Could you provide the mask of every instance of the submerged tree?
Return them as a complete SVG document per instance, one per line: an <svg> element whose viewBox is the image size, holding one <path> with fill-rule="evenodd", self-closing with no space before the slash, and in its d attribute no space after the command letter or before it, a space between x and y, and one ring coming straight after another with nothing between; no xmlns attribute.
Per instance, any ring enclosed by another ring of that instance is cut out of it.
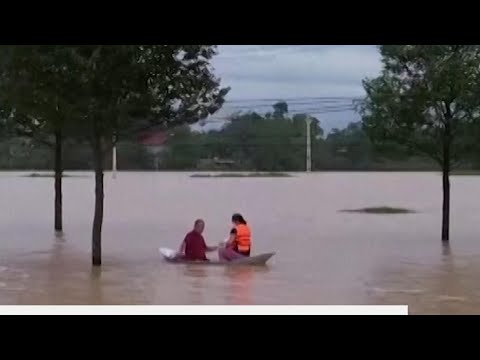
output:
<svg viewBox="0 0 480 360"><path fill-rule="evenodd" d="M54 159L55 180L54 221L54 229L60 232L63 228L62 213L62 176L63 170L62 157L66 123L70 115L70 105L73 100L70 86L71 67L66 56L68 49L64 46L43 46L39 45L27 46L2 46L0 50L0 111L10 133L30 138L51 148Z"/></svg>
<svg viewBox="0 0 480 360"><path fill-rule="evenodd" d="M480 118L480 45L382 45L380 49L383 63L383 72L378 78L364 80L363 84L367 94L366 99L360 106L364 128L375 144L381 145L392 141L405 146L412 150L427 155L438 163L442 170L443 199L442 214L442 230L441 237L443 242L449 242L450 196L450 183L449 176L452 168L465 158L475 144L473 136L467 136L477 129Z"/></svg>

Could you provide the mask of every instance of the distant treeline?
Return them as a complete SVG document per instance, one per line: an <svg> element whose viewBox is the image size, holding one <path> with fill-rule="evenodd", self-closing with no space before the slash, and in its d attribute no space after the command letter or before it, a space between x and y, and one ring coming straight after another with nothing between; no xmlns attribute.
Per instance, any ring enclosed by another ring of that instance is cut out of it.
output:
<svg viewBox="0 0 480 360"><path fill-rule="evenodd" d="M0 141L0 169L5 170L52 170L54 165L54 159L52 148L27 138L20 138L14 137ZM117 151L119 154L117 162L118 168L132 170L144 170L153 169L153 157L142 144L129 141L117 143ZM65 141L63 152L63 162L65 170L93 170L92 152L91 147L86 144L80 144L69 141ZM105 155L104 162L107 169L111 168L112 164L112 156L110 150Z"/></svg>
<svg viewBox="0 0 480 360"><path fill-rule="evenodd" d="M237 170L260 171L303 171L306 167L306 114L299 114L289 117L287 103L276 103L273 112L262 115L255 113L248 113L235 116L220 130L200 133L192 130L186 125L175 128L169 134L165 149L157 157L145 146L131 140L118 143L117 148L118 169L123 170ZM369 138L363 130L361 122L351 123L344 129L335 129L325 136L319 120L311 117L312 170L345 170L371 171L378 170L438 170L438 165L429 159L410 152L398 145L392 144L379 148L373 146ZM29 169L48 170L53 168L53 158L51 149L32 140L19 138L10 138L0 142L0 169ZM91 148L86 144L66 140L63 150L64 168L68 170L84 170L93 169ZM466 169L477 168L477 162L471 160L465 162L462 167ZM105 166L111 169L111 151L105 155Z"/></svg>

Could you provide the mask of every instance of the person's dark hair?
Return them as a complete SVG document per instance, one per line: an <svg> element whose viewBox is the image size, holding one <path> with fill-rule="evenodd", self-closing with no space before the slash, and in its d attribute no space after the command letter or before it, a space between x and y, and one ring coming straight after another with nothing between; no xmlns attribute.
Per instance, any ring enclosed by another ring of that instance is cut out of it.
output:
<svg viewBox="0 0 480 360"><path fill-rule="evenodd" d="M232 222L236 222L246 225L247 223L246 221L241 214L240 214L237 213L232 216Z"/></svg>
<svg viewBox="0 0 480 360"><path fill-rule="evenodd" d="M204 220L202 219L197 219L196 221L195 219L194 226L196 226L200 223L204 223Z"/></svg>

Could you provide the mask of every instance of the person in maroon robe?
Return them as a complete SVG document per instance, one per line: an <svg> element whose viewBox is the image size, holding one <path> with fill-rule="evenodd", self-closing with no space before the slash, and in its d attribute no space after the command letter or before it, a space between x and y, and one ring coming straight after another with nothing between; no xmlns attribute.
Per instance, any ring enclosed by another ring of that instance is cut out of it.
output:
<svg viewBox="0 0 480 360"><path fill-rule="evenodd" d="M202 234L204 230L205 226L205 222L201 219L197 219L194 224L193 230L188 233L180 246L179 255L182 258L189 261L209 261L206 256L206 252L215 251L219 247L215 246L211 247L207 246Z"/></svg>

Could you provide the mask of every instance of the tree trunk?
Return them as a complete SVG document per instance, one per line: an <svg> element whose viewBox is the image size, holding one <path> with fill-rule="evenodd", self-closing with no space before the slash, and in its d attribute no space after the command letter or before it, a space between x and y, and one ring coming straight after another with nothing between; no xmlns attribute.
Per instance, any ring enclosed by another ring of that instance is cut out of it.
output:
<svg viewBox="0 0 480 360"><path fill-rule="evenodd" d="M103 170L103 156L102 141L100 136L95 136L93 150L95 177L95 207L92 234L92 262L93 266L101 266L101 241L104 206L104 188L103 179L104 175Z"/></svg>
<svg viewBox="0 0 480 360"><path fill-rule="evenodd" d="M450 188L449 169L442 169L443 187L443 196L442 219L442 241L444 244L449 242L449 234L450 212Z"/></svg>
<svg viewBox="0 0 480 360"><path fill-rule="evenodd" d="M55 132L55 145L54 154L55 152L54 160L55 178L54 185L55 189L54 212L54 227L56 231L63 231L62 212L62 177L63 173L62 154L62 148L63 142L62 133L60 129Z"/></svg>
<svg viewBox="0 0 480 360"><path fill-rule="evenodd" d="M450 179L449 179L451 167L450 148L451 140L450 121L447 121L445 128L445 132L443 141L442 182L443 195L442 218L442 241L444 245L448 244L449 240L450 210Z"/></svg>

